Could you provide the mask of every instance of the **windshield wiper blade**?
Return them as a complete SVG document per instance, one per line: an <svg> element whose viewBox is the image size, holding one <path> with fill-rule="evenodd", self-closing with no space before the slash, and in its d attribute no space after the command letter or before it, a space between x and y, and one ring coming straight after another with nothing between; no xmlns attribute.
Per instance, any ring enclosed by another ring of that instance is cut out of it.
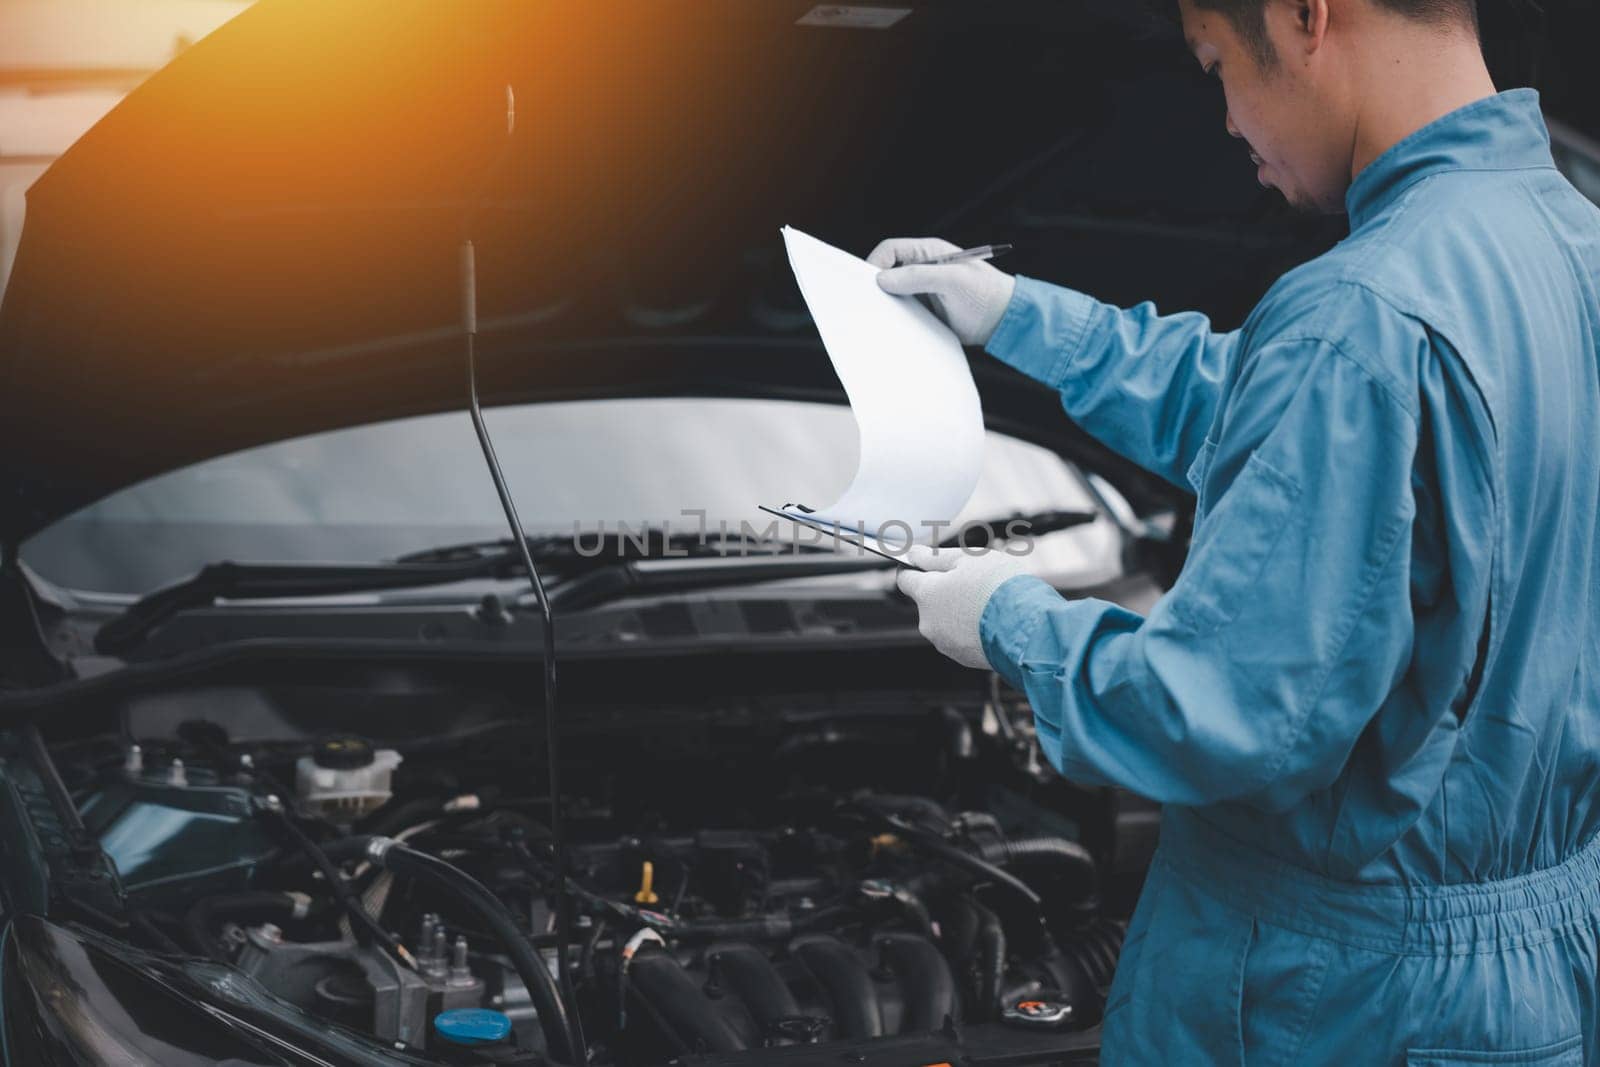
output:
<svg viewBox="0 0 1600 1067"><path fill-rule="evenodd" d="M508 578L523 575L526 570L511 538L448 545L404 555L392 561L373 564L301 564L221 562L207 565L188 578L143 596L96 631L94 646L102 654L118 654L138 645L148 634L181 611L213 605L218 599L261 599L320 596L446 584L480 578ZM628 537L597 554L581 554L573 537L530 538L529 547L537 562L551 562L555 575L603 571L638 560L700 558L734 562L744 558L762 562L795 552L789 543L707 536L703 544L697 533L665 534L657 530L644 540L644 549ZM801 551L828 552L824 546L801 544Z"/></svg>
<svg viewBox="0 0 1600 1067"><path fill-rule="evenodd" d="M850 554L847 548L832 549L826 541L819 543L776 543L783 555L729 556L717 563L688 561L686 566L644 569L636 564L654 557L617 560L570 577L549 593L552 606L577 612L624 598L789 579L882 570L897 562L893 556ZM981 547L1008 536L1013 523L1023 523L1020 535L1037 536L1094 522L1099 516L1097 511L1054 510L1031 513L1017 513L963 524L966 547ZM941 548L954 549L963 545L963 532L941 541ZM795 547L820 554L799 558Z"/></svg>
<svg viewBox="0 0 1600 1067"><path fill-rule="evenodd" d="M622 560L568 578L550 593L551 606L571 611L584 610L627 597L661 594L796 578L844 574L886 569L897 561L896 556L850 554L848 548L831 549L826 541L797 546L824 554L800 558L788 542L778 542L784 557L732 556L719 563L687 561L687 566L645 569L638 566L638 560ZM1018 513L965 523L961 531L940 543L943 549L982 547L1011 535L1012 524L1021 522L1020 536L1037 536L1092 523L1100 514L1091 510L1051 510L1032 513Z"/></svg>
<svg viewBox="0 0 1600 1067"><path fill-rule="evenodd" d="M1101 513L1091 510L1056 509L1029 513L1018 512L1008 515L967 522L954 534L940 542L940 548L971 547L982 547L1010 536L1013 524L1021 524L1020 536L1039 536L1094 522Z"/></svg>
<svg viewBox="0 0 1600 1067"><path fill-rule="evenodd" d="M555 574L565 569L588 569L633 560L679 559L741 559L801 555L833 555L851 542L843 538L837 547L825 538L819 541L757 537L713 531L670 530L651 525L635 529L586 531L529 538L529 548L537 563L550 563ZM1010 535L1007 528L1020 521L1023 535L1038 536L1095 521L1099 512L1078 510L1049 510L1031 513L1016 512L964 524L966 547L980 547ZM516 543L508 537L442 545L399 555L394 564L456 563L516 555ZM952 548L963 544L961 531L941 541L941 547Z"/></svg>
<svg viewBox="0 0 1600 1067"><path fill-rule="evenodd" d="M725 536L716 531L665 530L660 527L644 527L622 531L585 531L572 535L529 537L528 546L537 563L550 563L555 574L565 567L584 568L609 565L626 560L742 558L832 552L825 544L764 539L730 533ZM394 562L402 564L450 562L491 557L516 552L515 541L507 538L457 543L420 550L396 557Z"/></svg>
<svg viewBox="0 0 1600 1067"><path fill-rule="evenodd" d="M618 562L574 576L550 591L550 606L568 611L583 611L623 598L674 593L790 579L845 574L888 569L892 562L877 556L837 555L829 551L827 556L729 557L715 561L688 561L686 566L646 569L637 561Z"/></svg>
<svg viewBox="0 0 1600 1067"><path fill-rule="evenodd" d="M240 563L226 561L207 565L188 578L143 596L96 631L94 645L100 653L115 654L134 647L163 622L188 609L209 606L221 599L259 599L328 595L444 584L479 578L506 578L522 573L524 569L515 552L442 562L388 563L368 565Z"/></svg>
<svg viewBox="0 0 1600 1067"><path fill-rule="evenodd" d="M391 562L395 564L440 563L450 563L499 557L515 551L515 542L510 538L470 541L436 546L395 556ZM537 542L529 542L537 559Z"/></svg>
<svg viewBox="0 0 1600 1067"><path fill-rule="evenodd" d="M579 611L628 596L872 570L888 565L884 559L836 553L828 544L766 540L646 528L641 549L638 539L607 534L598 553L579 552L579 541L564 534L528 540L535 560L552 563L555 574L567 576L551 594L552 607ZM447 545L403 555L390 562L362 565L216 562L189 577L142 597L99 629L93 643L102 654L118 654L134 647L159 626L182 611L211 605L220 599L262 599L317 596L439 585L480 578L510 578L526 572L513 541L508 538ZM1006 536L1008 524L1022 522L1028 535L1035 536L1091 522L1098 516L1092 511L1050 511L1006 516L965 525L967 547L977 547ZM641 571L635 563L657 560L699 561L701 565ZM942 547L958 547L960 534L941 542Z"/></svg>

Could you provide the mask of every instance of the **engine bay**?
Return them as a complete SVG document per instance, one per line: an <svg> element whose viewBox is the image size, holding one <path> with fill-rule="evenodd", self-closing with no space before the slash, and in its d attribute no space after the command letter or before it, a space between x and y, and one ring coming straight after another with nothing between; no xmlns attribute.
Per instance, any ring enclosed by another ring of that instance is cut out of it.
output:
<svg viewBox="0 0 1600 1067"><path fill-rule="evenodd" d="M665 1063L738 1061L941 1040L955 1048L991 1032L1011 1056L1059 1061L1092 1049L1135 888L1114 872L1137 866L1116 839L1118 795L1070 787L1040 761L1026 703L994 680L948 695L845 694L730 720L632 708L575 715L564 798L570 943L561 946L548 795L528 725L485 714L450 733L295 729L281 723L266 737L235 737L226 714L187 715L188 701L144 700L113 733L48 748L48 761L105 862L106 877L81 879L54 910L154 958L205 961L246 977L283 1011L429 1062Z"/></svg>

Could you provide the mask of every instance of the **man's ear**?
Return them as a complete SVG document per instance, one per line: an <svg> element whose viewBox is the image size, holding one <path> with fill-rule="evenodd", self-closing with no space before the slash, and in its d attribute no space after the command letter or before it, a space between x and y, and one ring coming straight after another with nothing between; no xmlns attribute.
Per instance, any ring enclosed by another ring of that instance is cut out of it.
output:
<svg viewBox="0 0 1600 1067"><path fill-rule="evenodd" d="M1329 19L1329 0L1295 0L1297 27L1303 37L1302 44L1307 55L1314 52L1320 47L1326 35Z"/></svg>

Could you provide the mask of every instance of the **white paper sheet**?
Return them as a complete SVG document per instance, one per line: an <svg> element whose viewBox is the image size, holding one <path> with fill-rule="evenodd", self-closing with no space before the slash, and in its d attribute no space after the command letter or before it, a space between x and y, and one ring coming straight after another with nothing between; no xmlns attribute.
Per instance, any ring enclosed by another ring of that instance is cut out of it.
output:
<svg viewBox="0 0 1600 1067"><path fill-rule="evenodd" d="M982 470L984 431L980 402L962 346L950 329L916 299L885 294L876 284L877 267L788 226L783 231L793 272L852 407L859 434L858 470L839 499L822 507L815 501L793 501L816 509L804 518L879 537L889 546L904 545L907 527L922 544L935 540L929 523L951 523L972 495Z"/></svg>

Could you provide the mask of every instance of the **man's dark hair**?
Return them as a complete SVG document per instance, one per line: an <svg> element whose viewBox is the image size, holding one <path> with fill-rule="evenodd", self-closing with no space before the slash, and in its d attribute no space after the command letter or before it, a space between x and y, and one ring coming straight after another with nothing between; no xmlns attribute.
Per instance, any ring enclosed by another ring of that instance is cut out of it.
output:
<svg viewBox="0 0 1600 1067"><path fill-rule="evenodd" d="M1191 0L1198 9L1219 12L1227 18L1263 67L1273 67L1278 59L1266 34L1265 9L1269 0ZM1379 6L1417 20L1440 24L1464 23L1477 29L1476 0L1371 0Z"/></svg>

